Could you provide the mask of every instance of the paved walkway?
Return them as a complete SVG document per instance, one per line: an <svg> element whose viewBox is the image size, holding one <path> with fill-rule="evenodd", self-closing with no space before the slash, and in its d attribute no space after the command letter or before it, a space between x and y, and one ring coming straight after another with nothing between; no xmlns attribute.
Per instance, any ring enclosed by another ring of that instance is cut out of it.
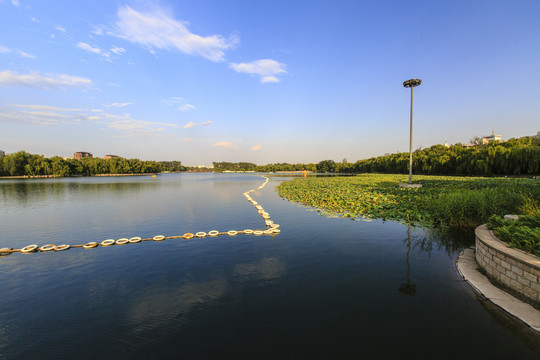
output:
<svg viewBox="0 0 540 360"><path fill-rule="evenodd" d="M511 315L517 318L537 332L540 336L540 311L516 298L496 287L482 274L477 270L478 266L476 262L474 249L465 249L456 260L457 270L463 278L478 292L493 303Z"/></svg>

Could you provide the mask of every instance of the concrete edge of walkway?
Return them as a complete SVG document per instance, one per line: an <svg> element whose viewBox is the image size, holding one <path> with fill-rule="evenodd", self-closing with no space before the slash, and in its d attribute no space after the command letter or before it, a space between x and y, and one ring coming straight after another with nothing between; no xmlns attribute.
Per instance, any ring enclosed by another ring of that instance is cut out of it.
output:
<svg viewBox="0 0 540 360"><path fill-rule="evenodd" d="M500 308L505 312L518 319L523 323L532 329L540 336L540 311L529 304L525 303L493 285L485 275L481 274L478 270L478 266L476 262L475 251L473 247L465 250L456 258L456 267L460 275L470 284L472 288L488 300Z"/></svg>

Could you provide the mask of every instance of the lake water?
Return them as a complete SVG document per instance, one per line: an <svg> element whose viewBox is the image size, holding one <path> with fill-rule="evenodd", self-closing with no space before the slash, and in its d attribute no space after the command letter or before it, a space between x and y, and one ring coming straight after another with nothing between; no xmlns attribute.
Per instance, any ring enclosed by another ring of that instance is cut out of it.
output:
<svg viewBox="0 0 540 360"><path fill-rule="evenodd" d="M293 359L480 358L540 359L539 340L503 317L477 296L455 271L454 261L460 250L473 244L473 234L431 234L393 222L363 221L326 217L280 198L274 188L286 178L272 178L266 187L251 194L281 227L281 233L274 237L246 235L184 240L180 239L58 252L0 256L0 359L197 359L206 358ZM221 231L265 228L263 220L242 194L261 185L265 180L257 174L168 174L155 177L111 177L0 181L0 247L20 248L30 244L81 244L110 238L168 236L215 229Z"/></svg>

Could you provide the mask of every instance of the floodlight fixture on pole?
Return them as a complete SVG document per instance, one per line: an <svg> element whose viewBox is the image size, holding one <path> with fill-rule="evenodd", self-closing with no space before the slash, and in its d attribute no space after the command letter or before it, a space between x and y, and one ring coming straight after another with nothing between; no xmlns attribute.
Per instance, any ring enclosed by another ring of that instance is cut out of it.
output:
<svg viewBox="0 0 540 360"><path fill-rule="evenodd" d="M412 138L413 131L412 133L413 125L413 88L420 85L423 81L419 79L411 79L404 82L403 81L403 86L411 89L411 95L410 118L410 145L409 178L409 184L412 184L412 167L413 163L412 152L412 142L413 136Z"/></svg>

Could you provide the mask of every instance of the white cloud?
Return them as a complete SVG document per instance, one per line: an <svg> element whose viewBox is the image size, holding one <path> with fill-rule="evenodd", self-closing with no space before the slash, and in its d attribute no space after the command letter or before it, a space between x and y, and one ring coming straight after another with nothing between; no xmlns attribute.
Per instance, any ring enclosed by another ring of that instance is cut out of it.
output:
<svg viewBox="0 0 540 360"><path fill-rule="evenodd" d="M281 80L275 75L278 75L286 73L286 65L271 59L262 59L247 63L230 63L228 66L237 72L242 73L246 73L252 75L259 75L262 83L277 82Z"/></svg>
<svg viewBox="0 0 540 360"><path fill-rule="evenodd" d="M127 51L123 48L119 47L117 47L116 46L111 48L111 51L117 55L121 55L125 53Z"/></svg>
<svg viewBox="0 0 540 360"><path fill-rule="evenodd" d="M260 150L262 146L259 144L254 146L250 149L253 151L258 151Z"/></svg>
<svg viewBox="0 0 540 360"><path fill-rule="evenodd" d="M81 49L95 54L99 55L107 61L111 61L111 58L115 58L115 54L117 58L117 56L123 55L126 51L124 48L115 46L111 47L110 52L109 51L105 51L102 49L96 46L91 45L87 43L82 42L78 42L76 46ZM114 55L113 56L111 56L111 51Z"/></svg>
<svg viewBox="0 0 540 360"><path fill-rule="evenodd" d="M218 147L228 149L237 149L237 146L235 145L230 142L225 141L221 141L221 142L216 143L211 146L216 147Z"/></svg>
<svg viewBox="0 0 540 360"><path fill-rule="evenodd" d="M56 25L55 28L57 30L61 32L66 32L66 29L60 25Z"/></svg>
<svg viewBox="0 0 540 360"><path fill-rule="evenodd" d="M188 54L201 56L215 62L224 60L225 51L234 47L238 42L237 36L233 36L226 40L222 35L202 36L190 32L187 27L187 23L175 19L173 15L158 7L153 10L146 12L139 12L128 6L123 6L118 9L117 18L112 34L116 36L147 47L151 52L156 49L163 50L168 50L175 49L184 53Z"/></svg>
<svg viewBox="0 0 540 360"><path fill-rule="evenodd" d="M90 79L62 74L50 74L45 76L35 72L28 74L18 74L9 70L0 71L0 86L19 86L34 87L44 89L49 89L69 87L88 87L92 85L92 81Z"/></svg>
<svg viewBox="0 0 540 360"><path fill-rule="evenodd" d="M261 78L261 82L264 83L276 83L280 81L277 77L273 76L265 76Z"/></svg>
<svg viewBox="0 0 540 360"><path fill-rule="evenodd" d="M107 107L123 107L128 106L134 103L120 103L116 102L114 103L113 103L105 105Z"/></svg>
<svg viewBox="0 0 540 360"><path fill-rule="evenodd" d="M22 51L18 50L19 55L26 58L35 59L36 57L36 56Z"/></svg>
<svg viewBox="0 0 540 360"><path fill-rule="evenodd" d="M14 6L18 6L20 5L20 1L18 0L11 0L11 2Z"/></svg>
<svg viewBox="0 0 540 360"><path fill-rule="evenodd" d="M85 109L73 108L64 108L55 106L45 105L27 105L13 104L9 106L20 108L22 108L36 110L56 111L65 112L70 112L75 111L79 112L82 111L86 111Z"/></svg>
<svg viewBox="0 0 540 360"><path fill-rule="evenodd" d="M183 127L187 129L188 128L198 127L207 126L211 125L213 122L211 121L207 121L200 123L194 122L192 121L190 121Z"/></svg>
<svg viewBox="0 0 540 360"><path fill-rule="evenodd" d="M58 125L62 123L61 117L53 117L46 113L23 111L15 109L0 108L0 123L24 123L42 126L54 126Z"/></svg>
<svg viewBox="0 0 540 360"><path fill-rule="evenodd" d="M94 112L99 112L102 110L91 109L65 108L48 105L28 105L12 104L7 108L0 108L0 122L20 123L24 123L42 126L55 126L72 123L77 123L83 120L96 120L99 116L87 114Z"/></svg>
<svg viewBox="0 0 540 360"><path fill-rule="evenodd" d="M102 50L96 47L94 47L86 43L82 42L78 42L76 46L79 48L84 50L90 52L97 54L101 54L102 52Z"/></svg>
<svg viewBox="0 0 540 360"><path fill-rule="evenodd" d="M182 105L177 108L181 111L185 111L183 112L189 111L195 109L195 106L191 104L184 104L186 105Z"/></svg>
<svg viewBox="0 0 540 360"><path fill-rule="evenodd" d="M37 58L36 57L35 55L27 53L17 49L13 49L17 52L16 53L23 57L33 59ZM6 47L0 45L0 53L8 53L12 52L12 50Z"/></svg>
<svg viewBox="0 0 540 360"><path fill-rule="evenodd" d="M164 127L175 127L176 125L172 124L162 123L131 119L128 114L110 122L107 126L114 129L121 131L126 132L128 136L162 136L167 135ZM114 118L114 116L109 115L108 118Z"/></svg>
<svg viewBox="0 0 540 360"><path fill-rule="evenodd" d="M195 109L195 105L185 103L185 102L184 98L180 97L170 97L169 99L161 100L164 103L170 106L176 106L178 105L177 109L184 112L190 111Z"/></svg>

